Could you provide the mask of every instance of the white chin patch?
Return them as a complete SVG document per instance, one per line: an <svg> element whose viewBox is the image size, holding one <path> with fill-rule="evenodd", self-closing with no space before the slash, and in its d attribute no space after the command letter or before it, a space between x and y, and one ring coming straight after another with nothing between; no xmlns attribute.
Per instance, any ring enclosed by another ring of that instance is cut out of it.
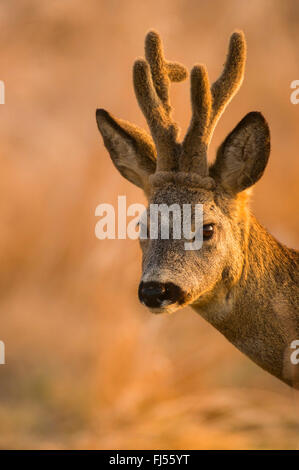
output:
<svg viewBox="0 0 299 470"><path fill-rule="evenodd" d="M162 300L161 306L162 308L166 307L171 304L171 301L169 300L164 300L163 302Z"/></svg>

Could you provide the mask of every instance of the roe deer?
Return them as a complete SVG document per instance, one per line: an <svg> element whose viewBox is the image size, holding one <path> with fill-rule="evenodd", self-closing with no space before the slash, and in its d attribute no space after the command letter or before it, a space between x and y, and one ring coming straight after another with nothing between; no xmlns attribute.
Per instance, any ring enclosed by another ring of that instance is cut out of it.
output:
<svg viewBox="0 0 299 470"><path fill-rule="evenodd" d="M239 88L243 79L246 51L244 34L238 30L231 35L227 59L222 74L210 88L205 65L194 65L191 74L192 119L184 141L178 142L178 127L172 118L169 97L169 83L185 80L188 72L181 64L165 60L160 36L154 31L149 31L145 43L145 59L136 60L133 71L135 93L151 132L151 136L139 127L113 117L106 110L98 109L96 115L98 127L115 166L126 179L144 190L149 203L160 204L203 204L203 244L199 251L184 250L184 240L149 239L140 241L143 254L143 272L139 290L139 298L153 313L168 312L189 305L223 334L229 341L261 367L291 386L299 388L299 366L290 361L292 342L299 339L298 284L299 253L282 245L259 224L248 208L248 189L261 178L268 161L270 150L270 132L266 121L260 112L249 112L224 140L217 153L215 161L209 168L207 161L207 150L215 126L224 109Z"/></svg>

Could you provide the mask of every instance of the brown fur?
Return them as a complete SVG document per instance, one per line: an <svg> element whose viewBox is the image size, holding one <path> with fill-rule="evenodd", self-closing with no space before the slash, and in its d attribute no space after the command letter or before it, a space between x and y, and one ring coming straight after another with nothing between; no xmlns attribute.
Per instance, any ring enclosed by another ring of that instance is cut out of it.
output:
<svg viewBox="0 0 299 470"><path fill-rule="evenodd" d="M234 129L219 148L214 164L208 169L206 155L207 147L217 120L242 81L245 57L245 41L242 32L232 34L228 56L223 73L210 89L206 69L202 66L195 66L191 74L191 91L193 114L190 127L183 143L177 141L178 130L171 118L168 90L169 81L179 81L187 77L183 66L165 61L160 38L154 31L146 37L146 60L136 61L134 68L134 80L136 95L150 127L152 137L132 124L114 118L103 110L97 110L97 123L113 162L123 176L144 190L150 204L192 204L204 204L204 224L214 224L213 238L204 242L200 250L188 251L184 250L184 239L149 239L140 241L143 253L143 269L142 280L177 284L183 293L177 302L151 311L156 313L173 311L186 305L190 305L225 336L228 340L260 366L289 385L299 388L299 366L291 363L291 342L299 338L299 301L298 280L299 254L276 241L256 220L250 212L248 204L248 189L260 179L267 164L270 151L270 135L268 126L262 115L256 112L249 113Z"/></svg>

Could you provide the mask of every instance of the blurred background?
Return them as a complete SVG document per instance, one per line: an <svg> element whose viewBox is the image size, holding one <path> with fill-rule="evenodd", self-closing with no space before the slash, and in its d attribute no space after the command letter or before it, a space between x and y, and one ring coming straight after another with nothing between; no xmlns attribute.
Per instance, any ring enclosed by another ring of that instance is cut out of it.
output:
<svg viewBox="0 0 299 470"><path fill-rule="evenodd" d="M73 449L276 449L299 448L299 400L293 391L260 369L233 347L215 330L188 307L170 316L154 316L138 303L137 290L141 268L141 253L137 242L130 240L97 240L94 235L96 206L101 203L117 204L117 195L127 195L127 203L146 202L141 191L122 178L114 168L96 127L95 109L103 106L119 117L146 127L134 96L131 75L133 60L143 54L144 35L151 28L158 30L163 37L167 59L179 60L190 68L196 62L206 62L212 82L220 74L230 33L236 28L245 30L248 46L248 59L243 86L228 108L216 130L210 154L212 161L217 146L247 112L259 109L266 117L272 130L272 153L265 175L255 188L251 207L259 219L281 242L299 248L298 186L299 107L290 103L291 82L299 77L299 3L295 0L210 1L188 0L116 1L80 0L11 0L0 2L0 42L1 76L6 88L6 103L0 107L1 166L0 179L1 230L0 235L0 338L6 345L6 365L0 366L0 448ZM176 117L184 133L190 120L189 82L172 85L171 95Z"/></svg>

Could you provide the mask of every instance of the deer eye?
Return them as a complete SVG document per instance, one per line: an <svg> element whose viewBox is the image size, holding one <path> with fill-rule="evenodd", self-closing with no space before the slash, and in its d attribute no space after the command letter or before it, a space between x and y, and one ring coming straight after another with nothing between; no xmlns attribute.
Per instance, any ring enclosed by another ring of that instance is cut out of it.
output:
<svg viewBox="0 0 299 470"><path fill-rule="evenodd" d="M146 236L145 240L150 238L150 229L148 224L146 224L146 226L140 221L138 221L136 225L136 229L140 228L139 238L142 240L144 240L145 239L141 237L141 234L143 234L143 237Z"/></svg>
<svg viewBox="0 0 299 470"><path fill-rule="evenodd" d="M204 225L203 226L203 241L207 241L207 240L211 239L214 233L214 225L212 224L206 224Z"/></svg>

